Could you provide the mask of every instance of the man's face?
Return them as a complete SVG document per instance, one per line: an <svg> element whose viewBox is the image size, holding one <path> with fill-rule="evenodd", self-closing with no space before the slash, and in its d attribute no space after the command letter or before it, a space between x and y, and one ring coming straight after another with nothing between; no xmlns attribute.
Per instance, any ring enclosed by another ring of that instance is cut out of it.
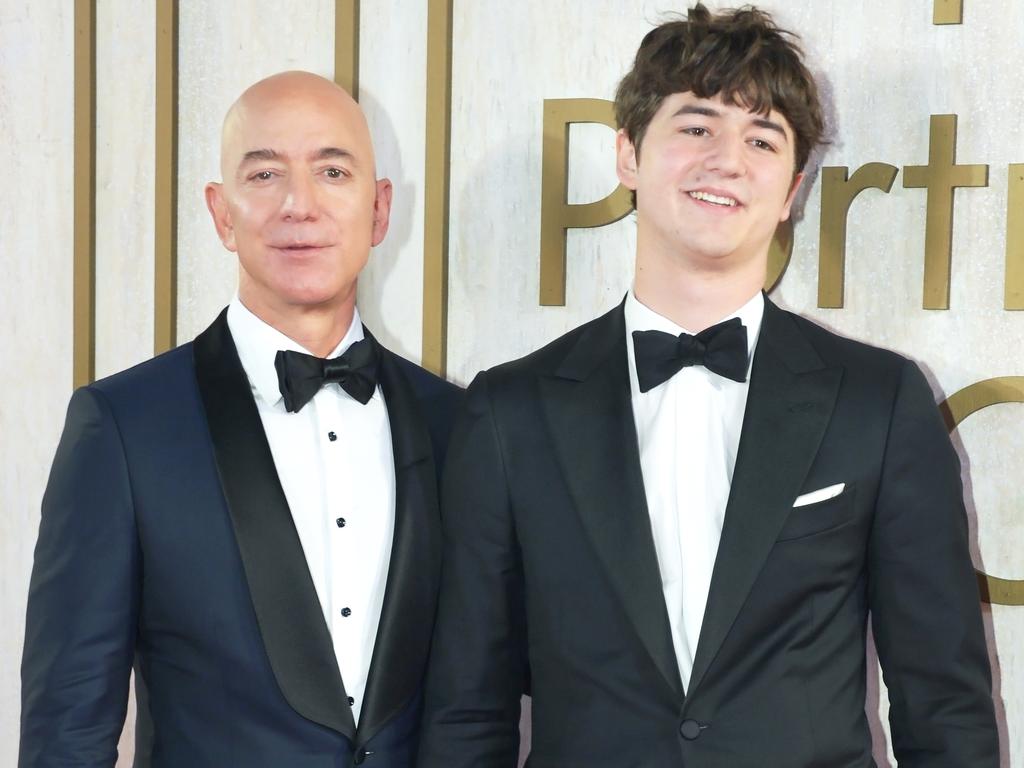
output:
<svg viewBox="0 0 1024 768"><path fill-rule="evenodd" d="M226 120L222 161L223 183L207 185L207 201L224 246L238 254L241 269L239 292L243 302L253 310L263 309L276 313L341 304L353 298L357 276L366 263L370 250L386 235L391 193L389 181L376 181L373 152L368 132L359 109L344 92L311 75L284 75L260 83L244 95Z"/></svg>
<svg viewBox="0 0 1024 768"><path fill-rule="evenodd" d="M720 98L702 99L687 91L666 97L645 132L639 153L621 130L618 139L618 176L625 186L636 191L639 236L645 248L659 250L694 270L723 272L756 259L766 264L769 246L777 225L789 217L792 201L803 175L794 175L794 136L787 119L774 111L766 115L755 114L740 106L727 104Z"/></svg>

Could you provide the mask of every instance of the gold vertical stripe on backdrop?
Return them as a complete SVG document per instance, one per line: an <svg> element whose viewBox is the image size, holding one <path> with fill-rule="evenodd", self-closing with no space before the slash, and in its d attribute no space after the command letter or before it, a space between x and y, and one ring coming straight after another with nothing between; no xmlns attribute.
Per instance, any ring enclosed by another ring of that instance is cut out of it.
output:
<svg viewBox="0 0 1024 768"><path fill-rule="evenodd" d="M177 306L177 168L178 146L178 13L176 0L157 0L156 8L155 201L154 274L154 353L158 354L176 346Z"/></svg>
<svg viewBox="0 0 1024 768"><path fill-rule="evenodd" d="M963 0L934 0L933 13L933 25L955 25L962 24L963 12Z"/></svg>
<svg viewBox="0 0 1024 768"><path fill-rule="evenodd" d="M96 113L95 87L96 71L95 40L96 0L76 0L74 7L74 155L73 219L73 386L78 387L89 383L95 378L95 194L96 148L95 135Z"/></svg>
<svg viewBox="0 0 1024 768"><path fill-rule="evenodd" d="M1009 169L1007 215L1007 236L1004 295L1004 310L1024 310L1024 164L1010 164Z"/></svg>
<svg viewBox="0 0 1024 768"><path fill-rule="evenodd" d="M359 26L360 0L335 0L335 60L334 79L336 83L346 89L353 97L358 99Z"/></svg>
<svg viewBox="0 0 1024 768"><path fill-rule="evenodd" d="M427 44L426 121L424 220L422 366L442 376L446 375L448 270L449 200L450 166L452 26L453 0L428 0Z"/></svg>

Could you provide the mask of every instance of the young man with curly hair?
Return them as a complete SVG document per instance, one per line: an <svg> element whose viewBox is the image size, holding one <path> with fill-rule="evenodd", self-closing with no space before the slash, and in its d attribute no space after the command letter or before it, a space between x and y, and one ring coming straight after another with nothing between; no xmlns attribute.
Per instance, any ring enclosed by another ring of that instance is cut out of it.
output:
<svg viewBox="0 0 1024 768"><path fill-rule="evenodd" d="M430 666L419 768L512 768L516 765L520 695L532 692L532 768L726 768L800 766L863 768L874 765L865 701L865 648L868 614L889 692L892 744L901 766L998 766L998 749L989 671L956 457L919 367L898 355L843 338L774 305L762 292L775 227L788 218L809 155L821 138L823 122L818 94L794 37L753 7L713 14L699 4L685 20L666 23L648 33L616 95L618 177L635 195L637 235L635 283L620 306L523 359L483 372L473 383L449 450L443 512L446 541L438 621Z"/></svg>

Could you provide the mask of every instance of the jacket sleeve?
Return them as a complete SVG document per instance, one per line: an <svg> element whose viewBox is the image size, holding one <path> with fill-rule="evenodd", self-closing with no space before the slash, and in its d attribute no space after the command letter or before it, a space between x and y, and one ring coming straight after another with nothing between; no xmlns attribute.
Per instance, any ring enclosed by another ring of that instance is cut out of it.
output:
<svg viewBox="0 0 1024 768"><path fill-rule="evenodd" d="M523 571L513 520L500 439L485 374L480 374L469 388L465 408L456 424L448 450L442 494L444 545L438 614L427 678L424 720L417 768L516 768L519 744L520 699L526 684L526 640Z"/></svg>
<svg viewBox="0 0 1024 768"><path fill-rule="evenodd" d="M22 705L19 768L51 766L113 766L117 758L117 744L124 722L137 625L141 565L128 471L121 439L114 417L102 394L91 388L82 388L73 395L43 500L41 521L30 585L22 666Z"/></svg>
<svg viewBox="0 0 1024 768"><path fill-rule="evenodd" d="M973 768L999 768L999 748L991 690L991 680L975 574L969 554L967 522L963 502L959 463L926 381L916 365L906 361L892 413L875 516L869 544L869 598L875 640L890 701L890 722L893 751L901 767L966 766Z"/></svg>

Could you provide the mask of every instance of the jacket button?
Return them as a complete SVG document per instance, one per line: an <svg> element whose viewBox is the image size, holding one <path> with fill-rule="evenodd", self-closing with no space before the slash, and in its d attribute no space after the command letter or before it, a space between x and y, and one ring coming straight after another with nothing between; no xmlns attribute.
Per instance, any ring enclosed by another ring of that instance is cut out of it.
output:
<svg viewBox="0 0 1024 768"><path fill-rule="evenodd" d="M701 728L698 722L692 719L686 719L680 726L680 733L684 739L690 741L695 740L700 736Z"/></svg>
<svg viewBox="0 0 1024 768"><path fill-rule="evenodd" d="M361 765L365 760L367 756L366 749L360 748L354 753L353 761L355 765Z"/></svg>

